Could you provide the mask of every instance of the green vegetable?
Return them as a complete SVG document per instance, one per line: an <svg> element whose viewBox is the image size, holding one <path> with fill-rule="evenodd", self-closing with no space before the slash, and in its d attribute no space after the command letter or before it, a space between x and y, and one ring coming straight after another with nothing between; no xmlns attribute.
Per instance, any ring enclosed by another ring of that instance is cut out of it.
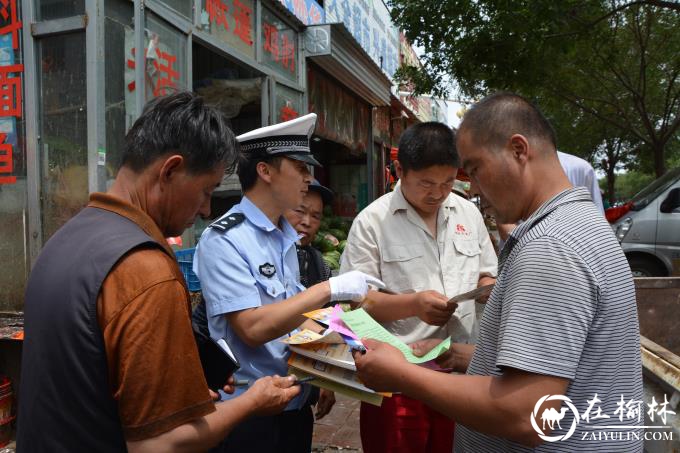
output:
<svg viewBox="0 0 680 453"><path fill-rule="evenodd" d="M347 242L347 240L341 240L337 248L337 250L341 253L343 253Z"/></svg>
<svg viewBox="0 0 680 453"><path fill-rule="evenodd" d="M331 241L324 237L321 240L318 247L321 251L323 253L330 252L334 250L337 244L333 244Z"/></svg>
<svg viewBox="0 0 680 453"><path fill-rule="evenodd" d="M333 256L327 255L329 254L325 254L321 256L326 263L332 270L336 270L339 269L339 259L337 259Z"/></svg>
<svg viewBox="0 0 680 453"><path fill-rule="evenodd" d="M336 250L332 250L324 253L322 255L333 259L339 261L341 254L340 252Z"/></svg>
<svg viewBox="0 0 680 453"><path fill-rule="evenodd" d="M333 248L337 247L339 245L339 241L333 234L329 233L328 233L324 235L324 239L328 240L329 241L333 244Z"/></svg>
<svg viewBox="0 0 680 453"><path fill-rule="evenodd" d="M336 237L339 241L346 240L347 236L346 232L340 229L334 228L336 229L331 229L330 228L329 233Z"/></svg>

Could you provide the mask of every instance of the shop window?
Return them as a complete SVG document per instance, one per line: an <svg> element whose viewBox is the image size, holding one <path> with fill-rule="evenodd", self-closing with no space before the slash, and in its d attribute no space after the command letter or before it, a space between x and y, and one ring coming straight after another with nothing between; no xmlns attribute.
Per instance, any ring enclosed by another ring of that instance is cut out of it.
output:
<svg viewBox="0 0 680 453"><path fill-rule="evenodd" d="M275 70L277 74L287 79L297 82L298 78L298 34L284 22L268 10L263 8L262 15L262 34L261 39L263 64Z"/></svg>
<svg viewBox="0 0 680 453"><path fill-rule="evenodd" d="M161 0L161 3L165 4L175 11L179 13L187 18L191 18L193 6L193 1L185 0Z"/></svg>
<svg viewBox="0 0 680 453"><path fill-rule="evenodd" d="M193 48L193 73L194 91L203 96L206 101L223 112L229 120L231 129L238 135L261 127L264 77L261 73L248 66L238 62L226 56L218 54L204 46L194 43Z"/></svg>
<svg viewBox="0 0 680 453"><path fill-rule="evenodd" d="M302 114L302 93L279 84L276 85L276 122L278 123L291 120L298 117Z"/></svg>
<svg viewBox="0 0 680 453"><path fill-rule="evenodd" d="M100 151L99 157L104 159L106 168L106 187L109 187L116 174L125 144L125 135L137 118L136 99L138 88L136 84L136 54L133 4L126 0L105 2L105 49L107 57L105 61L106 149ZM160 95L164 95L187 89L186 36L179 32L151 13L147 12L145 32L145 70L144 103Z"/></svg>
<svg viewBox="0 0 680 453"><path fill-rule="evenodd" d="M262 127L262 104L268 100L263 100L263 86L267 83L262 74L250 67L227 57L199 44L193 43L193 74L194 90L204 98L207 103L222 111L229 120L231 129L237 135ZM224 176L222 183L212 194L210 219L220 217L241 199L241 188L236 174ZM194 224L183 236L183 247L192 247L210 222L198 218Z"/></svg>
<svg viewBox="0 0 680 453"><path fill-rule="evenodd" d="M21 45L21 30L18 26L16 30L0 37L0 75L2 79L2 97L0 101L0 254L5 265L0 274L0 311L7 312L21 311L28 268L27 245L27 195L25 137L23 106L22 102L23 64ZM9 27L20 22L19 5L12 2L6 6L13 9L14 16L8 15L7 20L0 20L3 26Z"/></svg>
<svg viewBox="0 0 680 453"><path fill-rule="evenodd" d="M365 154L370 146L367 140L372 132L369 128L371 123L371 111L370 107L345 88L337 81L320 70L310 69L308 73L308 91L309 111L317 113L319 117L317 121L316 133L320 136L344 145L357 155Z"/></svg>
<svg viewBox="0 0 680 453"><path fill-rule="evenodd" d="M116 174L125 144L125 135L135 120L136 107L135 102L134 69L134 58L131 54L131 47L127 49L126 44L132 46L134 29L133 4L125 0L107 1L105 5L105 49L107 57L105 61L105 99L106 149L103 150L106 170L106 187L108 188Z"/></svg>
<svg viewBox="0 0 680 453"><path fill-rule="evenodd" d="M85 14L85 0L36 0L36 7L37 19L40 21L62 18ZM21 0L9 0L12 2Z"/></svg>
<svg viewBox="0 0 680 453"><path fill-rule="evenodd" d="M202 0L200 18L200 28L210 34L218 40L228 45L228 47L254 59L255 55L255 5L253 0Z"/></svg>
<svg viewBox="0 0 680 453"><path fill-rule="evenodd" d="M186 35L168 25L155 15L148 13L146 17L145 40L145 54L146 58L145 79L145 97L147 101L159 96L170 94L187 89L187 40ZM134 39L131 33L126 39L126 45L129 41L130 51L126 54L132 56L134 61ZM134 82L134 64L131 64L132 76Z"/></svg>
<svg viewBox="0 0 680 453"><path fill-rule="evenodd" d="M168 25L163 20L147 11L144 33L144 53L145 57L144 80L144 103L158 96L170 94L187 89L187 64L186 53L187 39L185 35ZM116 24L106 21L112 26L110 32L114 37L114 42L107 44L107 53L110 49L115 53L119 52L120 32L123 33L124 55L121 61L113 61L106 67L107 77L107 84L109 78L120 79L122 71L123 75L125 106L125 118L133 121L139 115L136 111L136 98L138 89L135 76L136 66L136 50L134 27L123 18ZM128 120L127 128L131 125ZM121 86L117 85L119 91Z"/></svg>
<svg viewBox="0 0 680 453"><path fill-rule="evenodd" d="M38 60L40 91L39 95L41 148L37 154L40 160L43 242L47 241L54 232L88 203L87 130L85 33L76 33L45 38L38 41Z"/></svg>

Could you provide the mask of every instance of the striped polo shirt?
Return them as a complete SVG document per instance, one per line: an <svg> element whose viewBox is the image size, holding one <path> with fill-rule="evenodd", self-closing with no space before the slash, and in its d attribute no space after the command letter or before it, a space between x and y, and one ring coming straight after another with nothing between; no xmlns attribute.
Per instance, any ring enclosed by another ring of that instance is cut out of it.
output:
<svg viewBox="0 0 680 453"><path fill-rule="evenodd" d="M633 427L643 425L646 407L642 397L642 374L638 320L633 280L627 261L609 225L591 201L588 191L583 188L571 188L560 193L545 203L514 231L502 251L498 280L485 309L481 322L479 340L467 374L501 376L506 366L532 373L566 378L570 381L565 394L572 404L562 403L560 411L553 413L560 423L554 423L555 431L543 433L549 437L566 436L561 441L545 442L533 450L506 439L485 435L458 424L455 437L455 452L505 452L642 451L643 429ZM536 425L542 430L545 422L542 411L534 409ZM579 416L573 432L569 432L576 419L574 408ZM631 427L620 429L602 428L615 425Z"/></svg>

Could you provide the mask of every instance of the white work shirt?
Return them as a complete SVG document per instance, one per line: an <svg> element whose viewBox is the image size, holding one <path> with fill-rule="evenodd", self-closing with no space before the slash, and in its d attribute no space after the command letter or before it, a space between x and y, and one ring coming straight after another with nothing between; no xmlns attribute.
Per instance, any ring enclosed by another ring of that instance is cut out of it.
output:
<svg viewBox="0 0 680 453"><path fill-rule="evenodd" d="M485 275L495 277L497 272L497 259L482 217L478 209L470 202L452 193L447 198L439 209L437 221L437 238L434 237L420 216L404 197L399 182L393 192L384 195L365 208L354 220L341 261L340 273L358 270L381 279L389 290L401 293L434 290L451 297L476 288L480 277ZM385 323L385 327L404 342L409 343L428 338L444 338L451 334L453 340L459 342L475 342L478 330L478 316L474 300L458 303L458 307L447 326L430 326L416 317Z"/></svg>
<svg viewBox="0 0 680 453"><path fill-rule="evenodd" d="M590 193L592 200L601 213L605 213L600 189L596 175L592 165L583 159L576 156L558 151L558 157L561 165L571 184L576 187L585 187Z"/></svg>

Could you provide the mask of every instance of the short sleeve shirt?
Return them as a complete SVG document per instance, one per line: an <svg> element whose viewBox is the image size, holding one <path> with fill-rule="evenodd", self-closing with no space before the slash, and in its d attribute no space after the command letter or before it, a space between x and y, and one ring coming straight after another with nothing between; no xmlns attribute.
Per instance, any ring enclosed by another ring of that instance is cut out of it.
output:
<svg viewBox="0 0 680 453"><path fill-rule="evenodd" d="M558 151L558 157L563 170L572 184L577 187L585 187L589 192L594 203L603 214L604 208L598 180L594 170L591 164L585 160L576 156Z"/></svg>
<svg viewBox="0 0 680 453"><path fill-rule="evenodd" d="M229 324L226 314L276 303L293 296L305 289L300 283L299 267L295 244L299 237L291 225L282 216L280 229L274 225L259 208L244 196L242 201L231 209L223 218L239 214L244 216L243 221L225 231L214 228L206 229L200 239L194 259L194 271L200 280L207 313L210 334L214 339L225 338L242 367L234 374L239 379L255 380L264 376L276 374L283 376L287 374L287 363L290 353L287 345L277 339L258 347L253 348L244 343ZM308 392L304 391L289 403L287 409L300 409ZM239 386L233 395L224 395L227 399L235 397L247 390Z"/></svg>
<svg viewBox="0 0 680 453"><path fill-rule="evenodd" d="M638 321L634 287L630 269L611 228L592 202L586 188L573 188L560 193L546 203L513 231L502 252L499 277L485 309L480 328L480 338L468 370L469 375L502 376L504 368L509 367L532 373L564 378L570 381L566 393L581 417L574 432L568 439L544 443L534 451L642 451L642 441L632 438L612 443L581 439L604 425L642 425L636 419L620 421L616 413L618 401L642 401L642 375ZM530 450L514 442L482 434L457 424L455 439L457 452L510 452ZM566 435L576 417L568 407L563 419L550 436ZM610 417L584 420L589 401L597 395L602 413ZM641 437L640 428L626 429Z"/></svg>
<svg viewBox="0 0 680 453"><path fill-rule="evenodd" d="M479 210L470 202L452 193L446 199L439 209L437 223L437 237L433 236L422 219L404 197L399 182L393 192L384 195L365 208L353 222L341 261L340 273L358 270L381 279L388 289L401 293L434 290L451 297L476 288L480 276L495 276L497 271L497 258ZM478 323L474 300L461 302L448 325L443 327L431 326L414 317L384 324L388 329L404 342L409 343L426 338L443 338L451 334L453 341L464 342L474 341Z"/></svg>
<svg viewBox="0 0 680 453"><path fill-rule="evenodd" d="M111 392L118 404L118 410L126 440L131 441L154 437L205 415L215 410L202 370L191 326L189 294L180 270L161 232L150 217L140 209L110 195L96 193L91 195L89 206L105 209L126 217L137 224L150 236L165 247L167 253L157 249L141 248L129 252L113 267L102 284L97 302L98 323L102 331L107 358Z"/></svg>

